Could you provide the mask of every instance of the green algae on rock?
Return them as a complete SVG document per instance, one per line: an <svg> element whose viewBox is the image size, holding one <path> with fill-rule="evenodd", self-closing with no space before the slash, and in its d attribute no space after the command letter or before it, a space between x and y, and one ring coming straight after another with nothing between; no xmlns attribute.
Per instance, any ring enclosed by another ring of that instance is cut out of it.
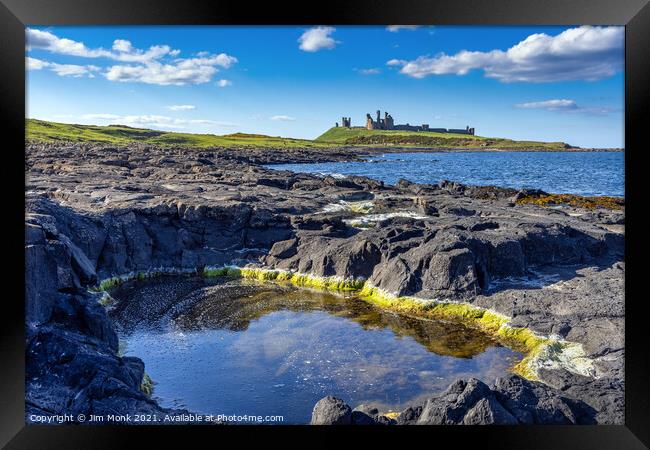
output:
<svg viewBox="0 0 650 450"><path fill-rule="evenodd" d="M240 268L232 266L215 268L206 267L202 274L207 277L220 276L226 276L255 279L262 281L285 281L301 287L316 288L335 291L357 291L363 288L366 280L358 279L347 279L335 276L329 277L316 277L311 275L279 270L274 270L259 268Z"/></svg>
<svg viewBox="0 0 650 450"><path fill-rule="evenodd" d="M521 205L530 204L544 207L549 206L566 205L593 210L599 208L614 210L624 210L625 200L619 197L605 196L592 197L569 194L544 194L530 194L516 200L516 203Z"/></svg>
<svg viewBox="0 0 650 450"><path fill-rule="evenodd" d="M164 268L157 268L144 271L131 272L127 274L112 277L99 281L95 287L90 290L93 292L104 292L116 287L124 283L135 279L139 280L143 280L160 276L165 275L197 274L197 271L192 269L183 269L163 267Z"/></svg>
<svg viewBox="0 0 650 450"><path fill-rule="evenodd" d="M153 381L150 376L146 373L144 373L143 379L140 386L140 390L146 395L150 397L153 393L154 387Z"/></svg>

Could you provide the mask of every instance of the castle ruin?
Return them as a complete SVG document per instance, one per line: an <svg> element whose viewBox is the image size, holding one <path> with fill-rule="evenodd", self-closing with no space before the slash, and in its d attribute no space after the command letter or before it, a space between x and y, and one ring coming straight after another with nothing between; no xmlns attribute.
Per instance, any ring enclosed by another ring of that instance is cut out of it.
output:
<svg viewBox="0 0 650 450"><path fill-rule="evenodd" d="M394 129L394 122L392 116L387 112L385 112L384 119L381 119L381 114L380 110L376 110L376 120L373 120L370 114L366 114L366 128L370 130L379 129L385 130Z"/></svg>
<svg viewBox="0 0 650 450"><path fill-rule="evenodd" d="M468 126L464 129L430 128L428 124L416 125L404 124L395 126L393 117L388 112L384 112L384 118L381 117L381 110L376 110L376 120L370 114L366 114L366 123L365 127L354 127L357 128L364 128L370 130L395 130L423 132L451 133L473 135L475 134L475 129ZM342 127L351 128L351 117L342 117ZM335 127L339 127L338 121Z"/></svg>

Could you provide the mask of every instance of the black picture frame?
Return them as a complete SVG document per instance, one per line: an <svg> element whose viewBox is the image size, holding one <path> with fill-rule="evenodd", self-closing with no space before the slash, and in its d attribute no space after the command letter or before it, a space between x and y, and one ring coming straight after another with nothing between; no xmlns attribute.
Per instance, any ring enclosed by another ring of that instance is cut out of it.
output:
<svg viewBox="0 0 650 450"><path fill-rule="evenodd" d="M25 25L34 25L287 24L369 24L544 25L625 25L626 62L625 67L626 288L625 426L415 427L389 427L357 428L349 433L386 438L415 434L437 446L443 439L491 447L529 449L554 448L637 449L650 447L650 374L648 345L650 330L644 310L647 295L641 288L643 271L647 265L642 254L644 189L642 157L647 150L646 127L650 118L650 6L647 0L547 0L543 2L531 0L460 0L430 1L402 0L330 1L310 4L269 2L256 4L231 0L211 2L180 2L173 0L136 0L105 2L77 0L0 0L0 57L1 65L0 96L3 133L2 175L5 196L4 241L8 270L2 309L2 333L0 383L0 444L12 448L116 448L144 435L172 444L188 444L187 432L212 440L220 433L237 434L239 439L246 440L252 436L250 427L189 427L179 431L178 427L142 427L26 426L24 419L24 308L24 286L14 280L24 280L24 247L19 237L24 231L24 164L25 100ZM301 427L300 433L313 433L326 438L340 429Z"/></svg>

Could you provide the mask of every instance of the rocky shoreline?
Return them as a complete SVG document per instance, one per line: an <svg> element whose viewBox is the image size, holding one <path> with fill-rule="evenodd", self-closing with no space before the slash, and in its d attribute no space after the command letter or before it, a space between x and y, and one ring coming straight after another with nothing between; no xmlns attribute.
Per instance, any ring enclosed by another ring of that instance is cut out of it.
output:
<svg viewBox="0 0 650 450"><path fill-rule="evenodd" d="M529 148L511 149L505 148L501 149L497 148L484 148L480 147L472 148L441 148L400 146L365 146L361 148L366 152L375 154L396 153L471 153L475 152L486 153L500 153L509 152L513 153L528 152L547 153L551 152L573 153L596 152L601 153L612 152L617 153L624 152L624 148L593 148L571 147L565 148L561 150L555 149L543 149Z"/></svg>
<svg viewBox="0 0 650 450"><path fill-rule="evenodd" d="M161 408L144 391L144 364L137 358L119 356L117 333L100 302L103 293L88 291L100 281L119 275L165 270L200 271L207 267L256 265L263 268L345 279L361 279L392 295L458 302L494 311L537 334L580 344L590 369L586 374L552 362L537 369L538 381L529 381L515 375L489 386L477 380L458 380L445 392L390 418L358 407L356 412L338 399L324 399L315 407L313 423L580 423L623 424L624 296L624 211L588 210L567 206L547 208L517 202L529 193L493 187L471 187L449 182L426 186L402 181L393 187L364 177L334 178L265 169L263 164L353 160L365 156L357 150L173 149L136 145L121 147L59 143L26 146L26 401L27 421L31 414L107 414L119 412L182 413Z"/></svg>

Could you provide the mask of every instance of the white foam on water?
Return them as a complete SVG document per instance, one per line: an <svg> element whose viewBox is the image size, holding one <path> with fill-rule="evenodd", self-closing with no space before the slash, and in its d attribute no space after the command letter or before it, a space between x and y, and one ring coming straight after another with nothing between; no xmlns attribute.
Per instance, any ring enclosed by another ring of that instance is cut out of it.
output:
<svg viewBox="0 0 650 450"><path fill-rule="evenodd" d="M373 202L371 201L363 201L349 202L341 199L338 203L333 203L326 205L320 213L328 213L346 211L354 212L364 214L371 211L374 207Z"/></svg>
<svg viewBox="0 0 650 450"><path fill-rule="evenodd" d="M390 219L399 217L417 219L426 219L430 217L409 211L396 211L396 212L377 214L370 214L350 219L344 219L343 222L350 226L357 228L367 228L372 227L381 222Z"/></svg>

